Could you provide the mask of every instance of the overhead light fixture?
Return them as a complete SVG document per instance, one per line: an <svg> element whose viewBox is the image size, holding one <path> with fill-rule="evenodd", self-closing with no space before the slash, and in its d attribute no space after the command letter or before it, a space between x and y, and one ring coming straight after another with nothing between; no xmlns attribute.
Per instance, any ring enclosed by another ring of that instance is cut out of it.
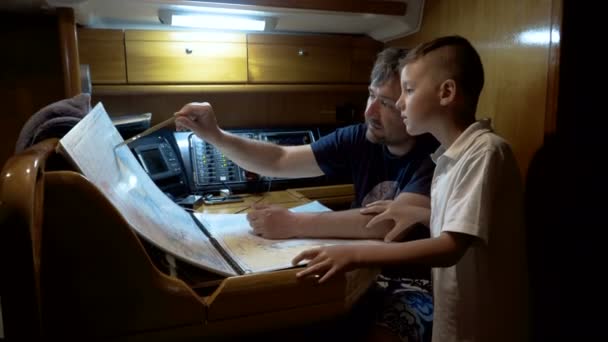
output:
<svg viewBox="0 0 608 342"><path fill-rule="evenodd" d="M171 26L179 26L212 29L219 29L226 30L231 29L235 30L256 31L264 31L266 24L265 20L254 19L221 15L208 15L198 14L194 15L180 14L172 14Z"/></svg>
<svg viewBox="0 0 608 342"><path fill-rule="evenodd" d="M267 31L273 28L277 21L272 18L257 18L241 16L218 14L174 12L167 10L161 10L159 13L159 18L161 22L172 26L206 29L225 30L254 31Z"/></svg>

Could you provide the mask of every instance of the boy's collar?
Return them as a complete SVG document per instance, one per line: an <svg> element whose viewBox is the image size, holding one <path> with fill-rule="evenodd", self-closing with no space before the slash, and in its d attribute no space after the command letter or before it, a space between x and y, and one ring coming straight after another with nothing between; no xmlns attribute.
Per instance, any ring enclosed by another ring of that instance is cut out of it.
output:
<svg viewBox="0 0 608 342"><path fill-rule="evenodd" d="M443 155L448 158L455 160L459 159L467 148L475 139L475 138L484 133L492 131L490 118L484 118L473 123L464 132L463 131L446 151L445 146L441 146L430 156L435 163L439 157Z"/></svg>

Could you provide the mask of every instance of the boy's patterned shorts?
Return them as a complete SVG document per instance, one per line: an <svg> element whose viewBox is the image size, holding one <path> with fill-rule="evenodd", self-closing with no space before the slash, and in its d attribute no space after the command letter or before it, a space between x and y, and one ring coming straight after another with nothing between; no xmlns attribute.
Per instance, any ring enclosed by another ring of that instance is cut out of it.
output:
<svg viewBox="0 0 608 342"><path fill-rule="evenodd" d="M422 342L431 341L433 310L432 289L430 280L403 278L390 278L379 274L376 285L372 290L372 295L379 303L377 309L376 324L380 325L387 328L396 334L398 334L402 341L413 342Z"/></svg>

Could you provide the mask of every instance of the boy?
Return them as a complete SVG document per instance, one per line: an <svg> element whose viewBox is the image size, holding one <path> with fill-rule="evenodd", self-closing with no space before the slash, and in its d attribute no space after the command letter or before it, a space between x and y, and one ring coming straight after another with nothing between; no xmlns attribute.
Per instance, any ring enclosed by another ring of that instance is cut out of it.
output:
<svg viewBox="0 0 608 342"><path fill-rule="evenodd" d="M416 135L429 132L442 144L432 157L436 164L431 191L431 238L382 246L335 246L305 251L294 259L294 264L305 259L310 260L306 269L299 273L300 277L310 274L322 274L320 282L337 272L363 266L376 265L421 263L433 267L434 318L432 336L433 341L523 341L528 339L527 277L526 273L522 205L523 190L517 165L509 146L505 141L492 132L487 121L475 122L475 115L478 99L484 83L483 67L479 55L467 40L458 36L441 37L416 47L405 57L401 74L402 94L397 102L409 134ZM404 215L426 217L424 208L391 208L371 220L370 224L387 219L395 220Z"/></svg>

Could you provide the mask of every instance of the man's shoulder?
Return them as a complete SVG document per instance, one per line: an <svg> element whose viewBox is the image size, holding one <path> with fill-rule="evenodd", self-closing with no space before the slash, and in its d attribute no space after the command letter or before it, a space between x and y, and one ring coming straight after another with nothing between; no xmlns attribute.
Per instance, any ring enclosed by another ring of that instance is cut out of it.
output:
<svg viewBox="0 0 608 342"><path fill-rule="evenodd" d="M340 131L347 132L352 133L350 134L365 133L366 131L366 124L362 123L356 123L358 124L353 124L337 128L336 132Z"/></svg>
<svg viewBox="0 0 608 342"><path fill-rule="evenodd" d="M349 135L356 134L361 132L365 133L366 129L366 125L363 123L356 123L358 124L353 124L342 126L337 127L332 131L326 132L326 134L321 134L321 138L325 136L328 136L340 134L351 134Z"/></svg>
<svg viewBox="0 0 608 342"><path fill-rule="evenodd" d="M349 142L352 144L363 143L367 141L366 136L366 132L367 128L365 124L353 124L337 128L336 130L328 135L333 137L342 143Z"/></svg>
<svg viewBox="0 0 608 342"><path fill-rule="evenodd" d="M323 151L333 151L338 153L354 149L361 149L366 144L367 140L365 135L366 133L366 126L363 124L355 124L337 128L332 132L322 136L310 145L315 154L320 153Z"/></svg>

